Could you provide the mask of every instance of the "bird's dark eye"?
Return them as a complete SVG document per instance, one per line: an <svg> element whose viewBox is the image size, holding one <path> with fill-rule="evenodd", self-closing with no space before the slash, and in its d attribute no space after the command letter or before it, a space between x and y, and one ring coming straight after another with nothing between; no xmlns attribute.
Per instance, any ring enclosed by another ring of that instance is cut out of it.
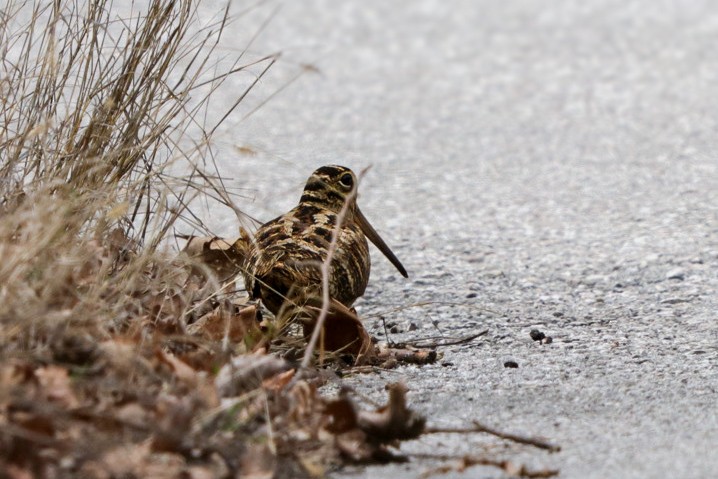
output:
<svg viewBox="0 0 718 479"><path fill-rule="evenodd" d="M341 185L347 188L351 188L353 185L353 178L351 174L349 173L345 173L345 174L341 176L340 181Z"/></svg>

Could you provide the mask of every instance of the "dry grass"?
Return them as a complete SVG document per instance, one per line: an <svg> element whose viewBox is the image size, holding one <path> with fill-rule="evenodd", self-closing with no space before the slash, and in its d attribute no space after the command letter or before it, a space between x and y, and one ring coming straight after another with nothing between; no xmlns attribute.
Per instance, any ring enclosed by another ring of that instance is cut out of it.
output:
<svg viewBox="0 0 718 479"><path fill-rule="evenodd" d="M166 370L183 366L168 361L161 348L171 335L182 335L193 314L198 314L198 301L220 288L209 273L203 287L188 287L188 259L164 252L161 247L176 219L186 214L187 201L204 189L217 188L200 169L210 156L210 138L217 125L203 122L221 83L250 65L233 65L218 73L215 49L229 19L226 13L211 25L199 26L194 1L155 0L125 16L115 15L110 1L6 2L0 11L0 367L0 469L26 467L38 478L59 464L56 452L88 464L122 441L153 433L140 423L104 431L96 424L76 425L78 407L91 416L116 421L118 405L145 400L156 414L161 390L170 395L188 391ZM262 61L259 76L274 62L270 56ZM170 171L186 171L184 178L172 177ZM58 450L58 441L68 441Z"/></svg>
<svg viewBox="0 0 718 479"><path fill-rule="evenodd" d="M18 345L26 352L41 346L53 332L77 323L99 329L116 328L128 311L137 312L137 291L147 287L147 270L153 269L152 282L158 290L163 282L176 284L176 274L158 250L191 195L205 187L198 167L209 155L209 133L217 126L202 124L203 113L209 106L214 92L232 72L214 73L213 54L228 17L220 18L216 24L198 28L193 1L154 0L145 10L121 19L113 16L109 2L23 2L7 4L0 16L0 189L0 331L4 353ZM171 167L191 172L180 180L169 176Z"/></svg>

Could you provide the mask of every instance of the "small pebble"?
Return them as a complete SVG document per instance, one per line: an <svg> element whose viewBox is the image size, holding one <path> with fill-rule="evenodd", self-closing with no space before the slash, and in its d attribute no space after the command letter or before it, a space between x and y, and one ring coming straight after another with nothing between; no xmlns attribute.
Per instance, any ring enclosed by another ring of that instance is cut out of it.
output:
<svg viewBox="0 0 718 479"><path fill-rule="evenodd" d="M669 298L664 300L660 301L661 304L676 304L690 302L690 300L682 298Z"/></svg>
<svg viewBox="0 0 718 479"><path fill-rule="evenodd" d="M389 358L391 359L387 359L384 363L382 363L381 367L385 369L391 369L395 368L398 364L398 362L396 358Z"/></svg>
<svg viewBox="0 0 718 479"><path fill-rule="evenodd" d="M670 280L681 280L681 281L685 279L685 273L682 269L678 268L671 270L666 274L666 278Z"/></svg>
<svg viewBox="0 0 718 479"><path fill-rule="evenodd" d="M534 329L530 331L530 336L532 340L536 341L540 341L544 339L546 337L545 334L537 329Z"/></svg>

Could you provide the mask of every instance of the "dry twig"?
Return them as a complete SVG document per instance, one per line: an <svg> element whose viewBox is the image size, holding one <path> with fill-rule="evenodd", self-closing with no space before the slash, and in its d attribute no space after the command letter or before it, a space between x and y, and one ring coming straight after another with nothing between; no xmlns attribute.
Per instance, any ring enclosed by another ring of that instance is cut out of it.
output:
<svg viewBox="0 0 718 479"><path fill-rule="evenodd" d="M446 433L458 433L462 434L482 432L507 440L518 443L529 445L552 452L557 452L561 450L560 446L548 442L541 439L502 432L484 425L477 421L473 421L475 427L471 428L427 428L425 434Z"/></svg>

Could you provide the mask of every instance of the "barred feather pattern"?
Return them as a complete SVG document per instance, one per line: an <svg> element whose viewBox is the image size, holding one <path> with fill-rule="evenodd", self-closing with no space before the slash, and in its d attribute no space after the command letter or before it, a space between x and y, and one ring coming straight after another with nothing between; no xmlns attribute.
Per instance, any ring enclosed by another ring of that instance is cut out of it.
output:
<svg viewBox="0 0 718 479"><path fill-rule="evenodd" d="M330 297L349 307L364 293L368 282L371 265L367 239L357 218L357 209L353 191L357 184L356 177L348 168L337 166L327 166L316 170L308 180L298 205L287 213L268 222L257 230L245 267L244 277L247 290L253 299L260 299L275 316L286 302L299 306L320 301L322 284L321 264L326 260L334 229L345 202L350 201L338 233L337 246L330 264L329 292Z"/></svg>

